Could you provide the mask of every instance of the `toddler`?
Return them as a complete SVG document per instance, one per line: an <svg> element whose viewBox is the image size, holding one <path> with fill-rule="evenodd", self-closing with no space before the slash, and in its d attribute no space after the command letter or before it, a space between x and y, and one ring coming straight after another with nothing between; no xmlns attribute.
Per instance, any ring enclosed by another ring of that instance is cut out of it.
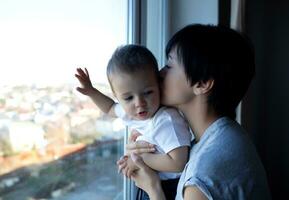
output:
<svg viewBox="0 0 289 200"><path fill-rule="evenodd" d="M118 104L112 99L102 93L92 86L87 69L83 70L79 67L75 75L82 86L76 89L81 93L90 97L100 110L112 117L119 117L131 130L135 130L141 134L136 141L145 141L155 145L156 153L145 153L141 154L145 163L151 168L159 172L159 175L162 181L162 185L165 189L167 199L175 199L176 189L180 175L188 159L188 153L192 135L188 133L189 129L184 119L176 109L160 106L160 92L157 61L151 52L145 47L138 45L126 45L116 49L108 63L107 70L107 76L113 93L118 101ZM127 161L125 170L137 170L137 168L130 159L130 155L127 155ZM139 189L137 199L148 199L147 193Z"/></svg>

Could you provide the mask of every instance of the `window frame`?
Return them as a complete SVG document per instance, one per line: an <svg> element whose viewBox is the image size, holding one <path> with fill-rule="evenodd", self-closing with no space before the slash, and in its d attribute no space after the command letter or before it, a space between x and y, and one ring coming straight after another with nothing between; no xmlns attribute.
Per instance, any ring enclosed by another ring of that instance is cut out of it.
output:
<svg viewBox="0 0 289 200"><path fill-rule="evenodd" d="M166 58L164 52L166 44L168 40L169 30L169 2L166 0L128 0L128 5L127 34L127 44L138 44L143 45L150 49L155 56L158 62L159 68L162 68L166 62ZM136 197L136 187L133 182L128 179L124 176L123 192L124 190L123 200L134 200ZM124 152L126 143L127 144L129 136L128 128L127 126L124 135Z"/></svg>

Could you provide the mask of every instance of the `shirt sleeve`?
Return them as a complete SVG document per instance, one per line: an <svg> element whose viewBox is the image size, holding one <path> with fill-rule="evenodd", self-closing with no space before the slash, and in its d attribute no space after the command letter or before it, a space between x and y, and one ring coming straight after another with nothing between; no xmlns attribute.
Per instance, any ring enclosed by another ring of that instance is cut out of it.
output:
<svg viewBox="0 0 289 200"><path fill-rule="evenodd" d="M195 177L191 177L184 185L183 192L184 192L185 187L190 187L188 186L197 187L209 200L213 200L212 196L208 188L205 183L204 183L199 179Z"/></svg>
<svg viewBox="0 0 289 200"><path fill-rule="evenodd" d="M166 153L172 151L172 150L182 146L190 146L191 136L187 123L185 121L176 110L174 113L164 111L161 115L157 116L155 120L154 121L154 136L153 134L154 141L156 141L159 147Z"/></svg>

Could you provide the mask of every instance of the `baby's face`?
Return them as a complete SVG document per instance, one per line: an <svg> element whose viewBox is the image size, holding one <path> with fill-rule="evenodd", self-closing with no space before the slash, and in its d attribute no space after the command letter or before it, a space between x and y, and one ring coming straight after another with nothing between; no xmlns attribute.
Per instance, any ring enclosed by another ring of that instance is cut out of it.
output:
<svg viewBox="0 0 289 200"><path fill-rule="evenodd" d="M112 74L110 78L111 82L111 86L113 87L114 93L119 102L127 114L131 117L136 120L145 120L151 118L156 112L160 105L160 97L159 86L158 81L156 76L152 70L144 70L146 71L141 71L128 74L129 73L122 73Z"/></svg>

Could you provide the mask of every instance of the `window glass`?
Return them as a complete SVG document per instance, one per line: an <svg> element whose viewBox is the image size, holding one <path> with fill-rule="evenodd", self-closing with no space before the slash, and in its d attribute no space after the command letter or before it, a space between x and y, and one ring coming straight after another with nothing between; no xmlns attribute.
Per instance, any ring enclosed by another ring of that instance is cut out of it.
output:
<svg viewBox="0 0 289 200"><path fill-rule="evenodd" d="M127 42L127 0L27 0L0 0L0 7L0 101L0 200L11 199L15 200L52 199L66 200L83 199L121 199L123 186L122 176L117 174L116 160L123 154L123 135L124 131L120 121L116 119L111 119L102 113L89 98L78 93L75 89L79 84L74 74L77 67L86 67L89 71L94 86L107 95L113 97L106 78L106 67L108 60L116 47Z"/></svg>

